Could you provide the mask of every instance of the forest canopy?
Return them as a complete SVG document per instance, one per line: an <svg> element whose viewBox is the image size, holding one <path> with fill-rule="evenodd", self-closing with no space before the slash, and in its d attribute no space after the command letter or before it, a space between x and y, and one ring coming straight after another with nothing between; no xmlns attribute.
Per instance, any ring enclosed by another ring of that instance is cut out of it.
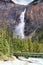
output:
<svg viewBox="0 0 43 65"><path fill-rule="evenodd" d="M31 41L29 38L25 39L22 39L18 37L14 37L13 34L13 30L12 29L8 29L5 23L3 23L0 29L0 56L4 55L9 56L9 55L13 55L14 52L23 52L36 53L43 53L43 28L42 27L36 31L36 33L33 37ZM36 42L37 41L36 37L37 39L37 35L39 40L40 41Z"/></svg>

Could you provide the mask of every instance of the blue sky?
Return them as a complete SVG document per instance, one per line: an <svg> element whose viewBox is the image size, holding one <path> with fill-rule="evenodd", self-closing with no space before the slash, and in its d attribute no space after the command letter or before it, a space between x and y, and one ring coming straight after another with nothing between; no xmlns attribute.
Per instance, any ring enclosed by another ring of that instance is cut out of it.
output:
<svg viewBox="0 0 43 65"><path fill-rule="evenodd" d="M18 4L25 5L26 5L34 0L11 0L14 2Z"/></svg>

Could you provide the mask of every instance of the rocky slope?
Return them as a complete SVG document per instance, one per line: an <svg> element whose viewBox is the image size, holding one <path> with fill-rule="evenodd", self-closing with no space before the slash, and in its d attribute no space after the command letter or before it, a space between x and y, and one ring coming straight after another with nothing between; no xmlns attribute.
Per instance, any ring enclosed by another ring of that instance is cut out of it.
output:
<svg viewBox="0 0 43 65"><path fill-rule="evenodd" d="M1 26L2 22L4 22L9 26L14 27L14 25L15 21L19 21L19 17L20 13L24 10L25 6L19 5L14 3L10 0L0 0L0 24Z"/></svg>
<svg viewBox="0 0 43 65"><path fill-rule="evenodd" d="M27 4L26 10L27 8L26 13L26 17L25 20L26 18L25 24L26 22L25 27L26 31L25 29L25 35L28 35L34 31L39 27L43 25L43 1L42 0L39 2L36 1L34 2L35 1L31 2L28 6Z"/></svg>
<svg viewBox="0 0 43 65"><path fill-rule="evenodd" d="M3 21L4 22L8 25L6 26L8 26L14 29L15 28L15 24L17 24L18 24L20 20L19 18L22 11L26 8L25 21L25 30L24 31L25 35L29 35L34 32L37 28L43 25L43 2L42 1L40 2L35 1L34 3L34 1L30 3L30 4L26 6L20 5L14 3L10 0L0 0L0 27ZM18 22L18 23L17 23L17 22Z"/></svg>

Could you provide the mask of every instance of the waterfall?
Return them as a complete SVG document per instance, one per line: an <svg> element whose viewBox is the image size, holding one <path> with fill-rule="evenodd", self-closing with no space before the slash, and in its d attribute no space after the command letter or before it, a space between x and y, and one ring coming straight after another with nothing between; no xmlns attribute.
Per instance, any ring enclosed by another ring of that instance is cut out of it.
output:
<svg viewBox="0 0 43 65"><path fill-rule="evenodd" d="M15 26L14 35L16 36L20 36L18 37L24 38L25 37L24 33L25 21L24 23L25 14L26 8L20 15L20 23L19 24Z"/></svg>

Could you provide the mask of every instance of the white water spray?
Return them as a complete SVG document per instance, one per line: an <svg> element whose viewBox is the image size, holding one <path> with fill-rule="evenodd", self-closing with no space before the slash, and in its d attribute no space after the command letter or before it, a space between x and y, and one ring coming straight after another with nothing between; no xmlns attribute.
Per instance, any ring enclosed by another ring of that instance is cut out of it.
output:
<svg viewBox="0 0 43 65"><path fill-rule="evenodd" d="M20 18L20 23L17 25L16 26L14 32L15 37L16 36L20 36L18 37L24 38L25 37L24 32L25 22L24 21L25 13L26 9L21 13Z"/></svg>

